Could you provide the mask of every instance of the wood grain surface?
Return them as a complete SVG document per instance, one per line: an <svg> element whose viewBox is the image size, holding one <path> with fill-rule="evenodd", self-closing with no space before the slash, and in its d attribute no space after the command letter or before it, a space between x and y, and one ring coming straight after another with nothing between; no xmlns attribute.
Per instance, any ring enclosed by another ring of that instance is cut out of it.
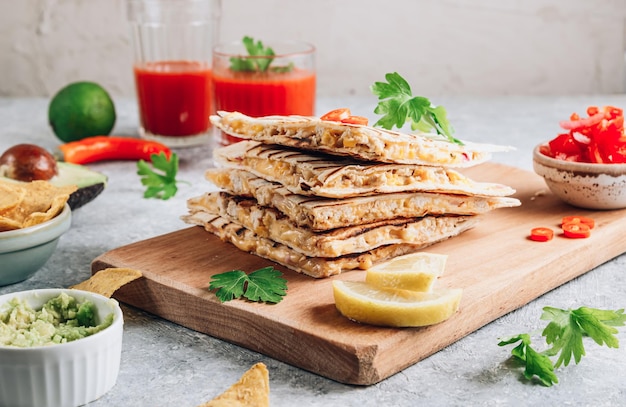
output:
<svg viewBox="0 0 626 407"><path fill-rule="evenodd" d="M317 280L296 273L259 257L245 253L198 227L184 227L178 231L114 249L93 260L92 273L107 267L131 267L143 271L143 277L119 290L115 295L118 300L189 328L230 342L340 382L361 385L374 384L412 365L505 314L626 251L626 241L623 237L626 226L626 211L590 211L578 209L562 203L547 190L542 178L533 173L499 164L488 163L463 171L476 180L498 182L512 186L522 203L521 207L496 210L483 216L477 227L447 241L432 246L425 251L449 255L446 270L437 284L442 287L458 287L464 289L459 311L447 321L430 327L397 329L362 325L341 317L334 305L331 280L364 280L364 271L354 271L324 280ZM211 275L235 269L250 271L270 264L284 272L288 282L288 294L280 304L269 305L236 300L221 304L207 288ZM589 215L597 221L589 239L568 239L560 235L559 224L562 216L575 214ZM529 229L536 226L549 226L555 230L555 238L546 244L528 240Z"/></svg>

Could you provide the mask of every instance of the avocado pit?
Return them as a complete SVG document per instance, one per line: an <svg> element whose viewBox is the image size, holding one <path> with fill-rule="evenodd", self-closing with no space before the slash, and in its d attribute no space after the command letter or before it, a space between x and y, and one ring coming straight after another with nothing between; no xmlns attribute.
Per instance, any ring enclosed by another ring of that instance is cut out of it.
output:
<svg viewBox="0 0 626 407"><path fill-rule="evenodd" d="M58 174L57 162L53 156L46 150L34 144L19 144L8 148L0 157L0 175L19 181L28 182L35 180L49 180Z"/></svg>
<svg viewBox="0 0 626 407"><path fill-rule="evenodd" d="M30 182L36 180L45 180L56 186L75 185L79 188L69 196L68 204L72 209L76 209L95 199L105 188L108 179L104 174L91 170L85 166L56 161L53 155L41 147L31 144L18 144L5 151L0 158L0 176L17 182Z"/></svg>

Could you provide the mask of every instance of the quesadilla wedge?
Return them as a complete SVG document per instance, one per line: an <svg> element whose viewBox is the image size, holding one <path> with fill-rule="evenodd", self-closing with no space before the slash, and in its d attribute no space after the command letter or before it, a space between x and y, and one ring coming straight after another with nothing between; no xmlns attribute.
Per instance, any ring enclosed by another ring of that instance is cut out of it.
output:
<svg viewBox="0 0 626 407"><path fill-rule="evenodd" d="M258 236L253 232L239 224L230 221L220 216L200 211L185 215L181 218L187 223L197 225L214 234L224 241L230 242L241 250L252 253L282 265L295 271L316 278L324 278L344 272L357 269L367 269L379 263L398 256L414 252L429 246L428 244L419 245L407 244L393 244L379 247L364 253L343 256L334 258L310 257L295 251L284 245L262 237ZM444 240L452 236L442 236L440 240ZM471 220L465 224L469 229Z"/></svg>
<svg viewBox="0 0 626 407"><path fill-rule="evenodd" d="M291 192L281 184L268 181L244 170L225 168L213 168L206 171L205 177L218 187L232 194L255 199L259 205L273 207L280 211L299 227L305 227L315 231L322 231L350 225L361 225L383 220L448 214L463 215L474 215L483 214L494 209L519 206L521 202L517 198L503 197L484 197L423 192L382 194L371 196L337 199L299 195Z"/></svg>
<svg viewBox="0 0 626 407"><path fill-rule="evenodd" d="M388 244L413 244L418 245L431 244L447 237L454 236L474 225L477 217L463 216L428 216L416 218L398 218L391 220L381 221L359 226L349 226L322 232L315 232L307 228L299 227L275 209L258 205L254 199L238 197L224 192L212 192L188 201L188 207L192 213L198 211L220 216L231 222L239 224L255 233L259 237L270 239L287 246L295 251L310 257L337 257L349 254L362 253Z"/></svg>
<svg viewBox="0 0 626 407"><path fill-rule="evenodd" d="M312 151L317 151L335 155L348 156L364 160L393 163L459 167L468 167L490 160L492 152L509 151L510 147L473 143L457 144L431 138L423 134L408 134L366 126L325 121L313 117L293 116L270 116L253 118L237 112L220 112L210 117L211 123L226 133L236 137Z"/></svg>
<svg viewBox="0 0 626 407"><path fill-rule="evenodd" d="M421 191L480 196L511 196L516 190L502 184L476 182L454 170L441 167L398 164L368 163L347 158L341 158L318 154L310 154L296 150L282 148L253 141L242 141L213 151L217 163L224 166L246 170L267 180L283 184L290 192L305 195L312 195L333 198L344 198L382 193L407 192Z"/></svg>

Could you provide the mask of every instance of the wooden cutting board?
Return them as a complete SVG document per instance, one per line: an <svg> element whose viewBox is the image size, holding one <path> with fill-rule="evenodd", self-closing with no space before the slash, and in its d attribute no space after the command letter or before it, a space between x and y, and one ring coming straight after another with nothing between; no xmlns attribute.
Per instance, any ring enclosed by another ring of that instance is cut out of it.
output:
<svg viewBox="0 0 626 407"><path fill-rule="evenodd" d="M361 385L374 384L412 365L505 314L526 304L539 296L626 251L626 240L623 235L626 224L626 211L586 211L567 206L549 192L541 178L533 173L499 164L487 163L465 171L472 179L504 183L515 188L522 207L495 210L485 215L477 227L447 241L431 246L427 251L449 255L446 270L437 284L442 287L459 287L465 289L459 311L450 319L440 324L424 328L397 329L360 325L341 316L334 306L331 279L362 280L365 272L353 271L326 280L317 280L296 273L259 257L245 253L198 227L191 227L105 252L92 262L92 273L107 267L129 267L141 270L144 277L118 290L115 296L118 300L189 328L230 342L340 382ZM269 305L236 300L221 304L207 286L213 274L240 268L248 272L270 264L284 272L288 282L288 294L280 304ZM559 235L559 222L563 215L583 214L596 219L596 226L589 239L568 239ZM545 243L531 242L527 237L531 228L536 226L550 226L558 233L552 241Z"/></svg>

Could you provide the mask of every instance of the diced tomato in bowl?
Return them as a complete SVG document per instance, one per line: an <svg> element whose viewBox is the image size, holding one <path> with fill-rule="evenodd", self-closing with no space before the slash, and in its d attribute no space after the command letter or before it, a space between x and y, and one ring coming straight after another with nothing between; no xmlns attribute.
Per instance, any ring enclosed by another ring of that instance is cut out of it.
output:
<svg viewBox="0 0 626 407"><path fill-rule="evenodd" d="M560 134L540 149L542 153L550 157L567 161L608 164L613 163L626 163L626 137L624 133L624 120L623 109L611 106L602 107L590 106L587 110L587 117L580 117L577 113L573 113L569 120L560 122L560 126L568 132Z"/></svg>
<svg viewBox="0 0 626 407"><path fill-rule="evenodd" d="M575 113L571 115L569 120L559 123L565 131L551 140L536 147L533 152L533 166L536 173L544 177L546 184L555 195L570 205L590 209L615 209L626 208L626 137L624 133L624 118L622 109L610 106L600 108L592 106L587 109L587 117L581 117Z"/></svg>

